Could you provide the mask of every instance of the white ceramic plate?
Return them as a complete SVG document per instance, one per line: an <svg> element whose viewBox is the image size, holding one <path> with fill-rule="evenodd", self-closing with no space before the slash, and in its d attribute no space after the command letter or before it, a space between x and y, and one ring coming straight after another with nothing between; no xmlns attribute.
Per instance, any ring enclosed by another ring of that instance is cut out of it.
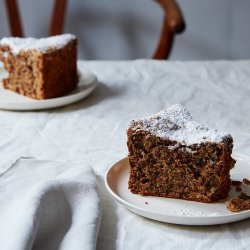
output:
<svg viewBox="0 0 250 250"><path fill-rule="evenodd" d="M37 110L48 109L63 106L74 103L86 97L96 88L97 84L97 79L94 74L86 70L78 69L79 73L79 82L76 88L69 94L62 97L55 98L43 100L37 100L26 97L9 90L4 89L2 86L2 82L0 82L0 109L15 110L23 111L28 110ZM4 78L6 74L1 68L0 71L0 79Z"/></svg>
<svg viewBox="0 0 250 250"><path fill-rule="evenodd" d="M250 210L236 213L230 212L226 207L225 200L211 204L175 199L136 195L131 193L128 188L129 170L128 159L124 158L115 164L106 172L105 183L108 190L114 198L126 208L142 216L155 220L169 223L187 225L211 225L229 223L245 219L250 218ZM233 157L238 161L231 173L231 179L236 180L242 180L244 178L250 179L250 157L237 154ZM235 186L233 187L229 195L228 199L236 196ZM245 191L249 194L249 190L245 190ZM249 189L245 184L244 186Z"/></svg>

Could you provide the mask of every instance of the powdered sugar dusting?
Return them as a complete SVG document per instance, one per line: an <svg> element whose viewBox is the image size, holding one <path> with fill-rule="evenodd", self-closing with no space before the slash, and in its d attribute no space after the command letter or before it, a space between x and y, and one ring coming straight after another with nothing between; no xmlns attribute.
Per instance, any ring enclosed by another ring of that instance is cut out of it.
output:
<svg viewBox="0 0 250 250"><path fill-rule="evenodd" d="M12 53L16 55L16 54L20 53L21 50L25 51L33 49L37 50L41 52L45 52L52 48L60 48L64 47L67 43L76 38L74 35L70 34L62 34L64 35L50 36L52 37L42 38L38 39L30 37L28 38L6 37L0 40L0 45L5 45L9 46L12 51Z"/></svg>
<svg viewBox="0 0 250 250"><path fill-rule="evenodd" d="M201 144L199 143L212 142L219 143L232 136L227 133L222 132L212 129L210 129L200 123L193 120L190 114L184 107L179 104L176 104L167 109L163 110L160 112L152 116L143 119L133 120L130 125L130 128L134 130L144 130L149 132L159 137L168 139L173 140L184 145Z"/></svg>
<svg viewBox="0 0 250 250"><path fill-rule="evenodd" d="M211 217L220 216L221 214L217 212L202 211L201 209L198 209L194 207L193 208L186 205L185 205L181 208L179 208L172 211L172 214L175 215L183 216L200 217L206 217L210 216Z"/></svg>

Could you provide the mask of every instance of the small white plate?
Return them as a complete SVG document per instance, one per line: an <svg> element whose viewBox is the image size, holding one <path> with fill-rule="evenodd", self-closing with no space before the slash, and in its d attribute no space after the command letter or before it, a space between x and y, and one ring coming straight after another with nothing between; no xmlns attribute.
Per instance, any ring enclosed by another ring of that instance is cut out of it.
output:
<svg viewBox="0 0 250 250"><path fill-rule="evenodd" d="M63 106L74 103L86 97L96 88L97 84L97 80L96 76L92 73L86 70L78 69L79 73L79 81L77 87L70 93L62 97L55 98L43 100L38 100L32 99L16 93L12 91L4 89L2 86L2 81L0 84L0 109L13 110L25 111L26 110L37 110L48 109ZM1 68L0 73L0 79L4 78L6 74Z"/></svg>
<svg viewBox="0 0 250 250"><path fill-rule="evenodd" d="M212 225L229 223L245 219L250 218L250 210L234 213L229 211L226 207L225 200L213 203L205 203L182 200L176 199L145 196L136 195L131 193L128 188L129 168L128 159L124 158L112 166L106 173L105 180L105 184L108 190L114 198L126 208L142 216L155 220L169 223L187 225ZM250 179L250 158L239 154L238 154L233 157L238 161L237 162L234 168L231 172L231 179L236 180L242 180L244 178ZM236 196L235 187L233 187L227 200ZM244 191L249 192L249 189Z"/></svg>

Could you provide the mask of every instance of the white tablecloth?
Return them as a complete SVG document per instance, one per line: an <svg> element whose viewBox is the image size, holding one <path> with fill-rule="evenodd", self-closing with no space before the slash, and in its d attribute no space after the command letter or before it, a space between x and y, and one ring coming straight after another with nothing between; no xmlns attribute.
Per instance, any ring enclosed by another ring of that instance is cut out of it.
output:
<svg viewBox="0 0 250 250"><path fill-rule="evenodd" d="M190 111L194 118L210 126L230 132L234 139L235 151L250 156L250 61L225 62L227 61L209 62L161 62L149 60L140 60L124 62L80 62L79 66L90 70L98 76L99 85L92 95L78 103L66 107L50 110L35 112L20 112L0 111L0 166L2 171L8 167L9 162L22 157L30 157L63 162L67 164L80 164L93 167L97 177L103 207L101 224L97 244L97 249L111 250L116 249L248 249L250 245L250 224L248 220L227 225L200 227L179 226L156 222L141 217L126 210L112 199L104 187L103 177L106 169L118 160L127 155L126 140L126 129L130 120L137 117L144 117L176 103L181 103Z"/></svg>

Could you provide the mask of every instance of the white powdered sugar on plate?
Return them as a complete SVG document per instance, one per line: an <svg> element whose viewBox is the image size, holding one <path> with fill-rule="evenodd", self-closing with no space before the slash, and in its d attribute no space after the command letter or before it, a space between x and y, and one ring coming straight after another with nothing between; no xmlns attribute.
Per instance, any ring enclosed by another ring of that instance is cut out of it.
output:
<svg viewBox="0 0 250 250"><path fill-rule="evenodd" d="M27 51L33 49L37 50L41 52L45 52L52 48L56 48L56 49L64 47L67 43L76 38L74 35L70 34L62 34L64 35L50 36L52 37L42 38L38 39L30 37L27 38L9 37L2 38L0 41L0 45L4 45L9 46L12 51L12 53L16 55L17 54L21 52L19 51Z"/></svg>
<svg viewBox="0 0 250 250"><path fill-rule="evenodd" d="M130 128L136 131L143 130L147 131L154 135L159 137L164 138L175 141L184 145L201 144L199 143L211 142L218 143L222 142L226 139L231 139L231 135L227 133L218 131L213 129L210 129L202 124L193 120L189 112L180 104L176 104L156 114L149 117L143 119L133 120L130 124Z"/></svg>
<svg viewBox="0 0 250 250"><path fill-rule="evenodd" d="M181 216L192 216L201 217L214 216L218 216L221 214L218 212L213 212L215 211L210 212L206 211L202 211L202 210L191 206L185 205L182 206L184 207L179 207L178 209L172 210L172 214L174 215Z"/></svg>

